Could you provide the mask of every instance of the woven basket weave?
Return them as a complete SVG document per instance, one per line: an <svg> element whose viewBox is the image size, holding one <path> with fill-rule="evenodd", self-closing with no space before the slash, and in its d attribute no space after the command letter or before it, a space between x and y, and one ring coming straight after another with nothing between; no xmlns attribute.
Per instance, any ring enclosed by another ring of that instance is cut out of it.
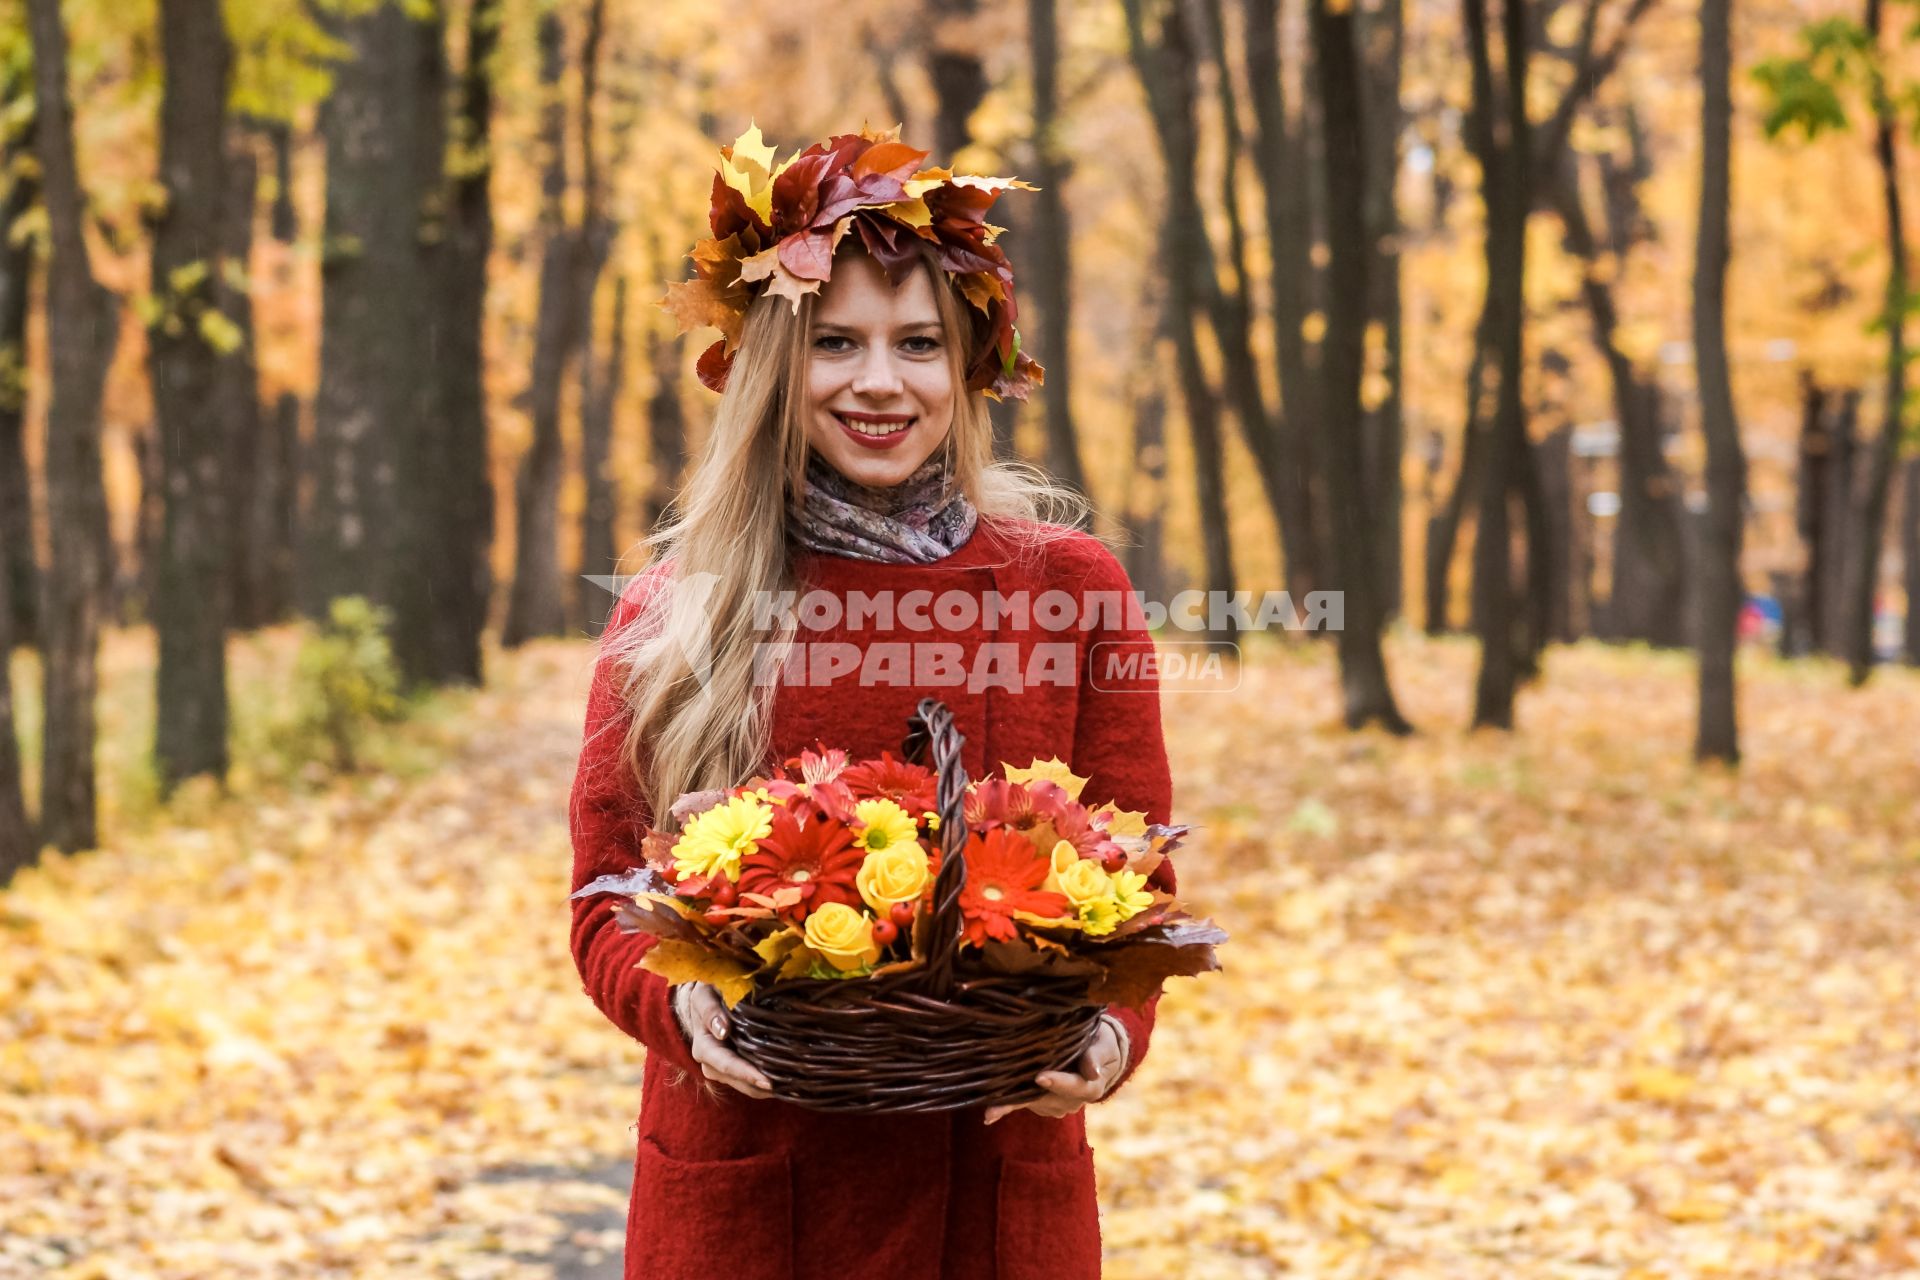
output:
<svg viewBox="0 0 1920 1280"><path fill-rule="evenodd" d="M966 877L963 803L967 781L952 713L940 700L926 697L911 717L903 751L909 761L929 763L936 775L942 854L928 927L926 964L914 970L859 980L802 980L753 994L732 1009L728 1045L769 1078L778 1097L809 1109L842 1112L933 1112L1032 1101L1045 1093L1033 1080L1040 1071L1071 1070L1093 1038L1104 1006L1087 1003L1088 979L956 972L963 923L959 901Z"/></svg>

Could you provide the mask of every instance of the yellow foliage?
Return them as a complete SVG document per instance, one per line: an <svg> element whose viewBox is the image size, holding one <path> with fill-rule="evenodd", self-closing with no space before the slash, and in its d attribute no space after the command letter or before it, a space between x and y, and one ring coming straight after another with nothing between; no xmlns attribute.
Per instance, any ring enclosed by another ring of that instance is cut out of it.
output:
<svg viewBox="0 0 1920 1280"><path fill-rule="evenodd" d="M751 970L710 952L693 943L666 939L655 942L643 955L639 966L663 977L671 983L705 982L714 985L730 1008L752 992Z"/></svg>

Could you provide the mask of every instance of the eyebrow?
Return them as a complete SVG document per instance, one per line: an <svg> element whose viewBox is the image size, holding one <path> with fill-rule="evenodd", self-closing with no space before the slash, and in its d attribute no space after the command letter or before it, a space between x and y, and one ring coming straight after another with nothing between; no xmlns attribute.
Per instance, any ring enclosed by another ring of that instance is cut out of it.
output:
<svg viewBox="0 0 1920 1280"><path fill-rule="evenodd" d="M815 331L854 335L861 332L860 327L829 321L816 321L813 326ZM939 329L940 321L936 318L905 322L898 326L896 331L905 331L923 329Z"/></svg>

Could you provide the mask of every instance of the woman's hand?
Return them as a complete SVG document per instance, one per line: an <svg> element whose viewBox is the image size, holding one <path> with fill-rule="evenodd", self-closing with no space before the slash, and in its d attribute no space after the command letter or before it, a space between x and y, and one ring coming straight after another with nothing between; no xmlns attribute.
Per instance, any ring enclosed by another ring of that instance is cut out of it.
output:
<svg viewBox="0 0 1920 1280"><path fill-rule="evenodd" d="M672 989L673 1008L689 1043L692 1056L701 1066L703 1075L709 1080L726 1085L750 1097L763 1099L772 1097L771 1084L764 1075L722 1043L731 1027L724 1004L713 985L705 983L681 983Z"/></svg>
<svg viewBox="0 0 1920 1280"><path fill-rule="evenodd" d="M1067 1116L1106 1096L1124 1069L1129 1053L1128 1037L1121 1023L1110 1015L1102 1015L1098 1031L1079 1061L1079 1074L1061 1071L1039 1073L1035 1081L1049 1091L1049 1096L1016 1106L997 1106L986 1109L985 1123L990 1125L1014 1110L1029 1109L1042 1116L1056 1118Z"/></svg>

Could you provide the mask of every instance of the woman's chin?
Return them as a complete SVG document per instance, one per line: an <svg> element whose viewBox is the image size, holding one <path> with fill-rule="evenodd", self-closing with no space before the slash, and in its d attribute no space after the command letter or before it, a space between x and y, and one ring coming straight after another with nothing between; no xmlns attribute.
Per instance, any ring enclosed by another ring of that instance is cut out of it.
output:
<svg viewBox="0 0 1920 1280"><path fill-rule="evenodd" d="M851 481L869 488L888 488L903 482L927 460L938 441L929 442L915 433L894 446L886 449L871 449L839 439L823 450L816 441L815 451L837 471Z"/></svg>

